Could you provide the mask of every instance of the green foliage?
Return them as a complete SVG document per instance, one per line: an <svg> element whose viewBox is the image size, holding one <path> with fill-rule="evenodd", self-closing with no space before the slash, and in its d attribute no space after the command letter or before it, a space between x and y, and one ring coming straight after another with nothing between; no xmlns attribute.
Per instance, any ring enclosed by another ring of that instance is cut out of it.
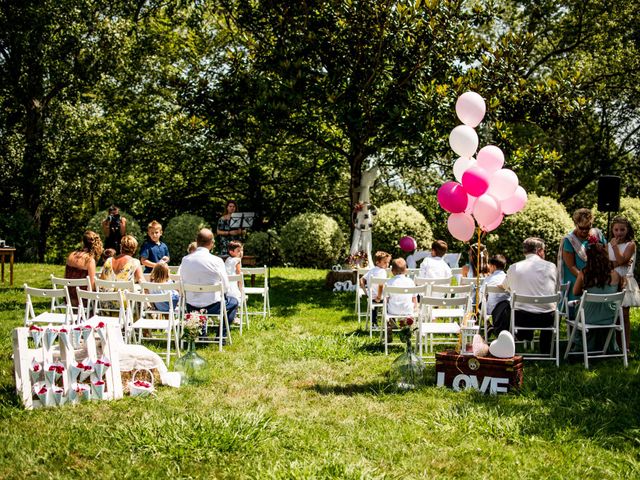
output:
<svg viewBox="0 0 640 480"><path fill-rule="evenodd" d="M37 261L37 249L38 229L30 214L25 209L19 209L12 213L0 213L0 237L6 241L6 245L16 248L15 257L17 261Z"/></svg>
<svg viewBox="0 0 640 480"><path fill-rule="evenodd" d="M135 237L140 247L146 238L146 227L143 233L139 224L131 215L120 209L120 215L126 219L126 234ZM91 230L99 234L104 244L105 238L102 228L102 221L106 219L108 215L108 210L102 210L94 215L89 221L86 227L86 230ZM78 243L80 242L83 232L78 232Z"/></svg>
<svg viewBox="0 0 640 480"><path fill-rule="evenodd" d="M373 235L373 251L382 250L388 252L394 257L407 255L399 247L398 243L401 237L409 235L414 238L418 245L418 249L430 249L433 238L432 230L425 218L418 210L402 201L398 200L384 205L378 208L378 213L374 220Z"/></svg>
<svg viewBox="0 0 640 480"><path fill-rule="evenodd" d="M255 256L257 265L277 265L281 262L280 243L280 238L275 230L269 230L269 233L260 231L249 233L244 244L244 254ZM271 248L269 251L269 244Z"/></svg>
<svg viewBox="0 0 640 480"><path fill-rule="evenodd" d="M280 236L280 244L284 262L300 267L328 268L344 255L345 238L337 222L333 219L323 214L315 213L306 213L295 216L282 228Z"/></svg>
<svg viewBox="0 0 640 480"><path fill-rule="evenodd" d="M178 265L186 254L188 246L191 242L195 241L198 231L203 228L209 228L204 218L190 214L183 214L170 219L163 231L164 233L162 238L169 248L170 256L170 263L173 265Z"/></svg>
<svg viewBox="0 0 640 480"><path fill-rule="evenodd" d="M528 201L524 209L516 214L505 217L503 223L487 237L487 246L490 254L502 254L506 256L510 264L523 259L522 248L522 242L529 237L538 237L544 239L546 246L546 259L555 263L557 253L562 237L573 230L574 226L570 216L562 205L552 198L529 194Z"/></svg>

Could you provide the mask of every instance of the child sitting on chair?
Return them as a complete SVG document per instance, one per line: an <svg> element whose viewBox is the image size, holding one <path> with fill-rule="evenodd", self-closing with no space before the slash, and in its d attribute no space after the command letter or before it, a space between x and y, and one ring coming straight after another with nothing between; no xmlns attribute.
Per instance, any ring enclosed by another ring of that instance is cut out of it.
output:
<svg viewBox="0 0 640 480"><path fill-rule="evenodd" d="M417 306L417 301L416 297L409 294L390 294L387 303L387 313L394 315L405 315L410 316L414 314ZM391 263L391 271L394 276L386 282L386 286L401 287L414 287L415 283L412 279L406 276L407 270L406 261L402 258L396 258Z"/></svg>
<svg viewBox="0 0 640 480"><path fill-rule="evenodd" d="M243 244L236 240L228 242L227 249L229 256L225 261L225 268L228 275L241 275L241 262L243 254ZM241 282L229 282L229 289L226 295L236 298L240 304L242 296L241 290ZM237 315L233 322L236 324L240 324L241 320Z"/></svg>
<svg viewBox="0 0 640 480"><path fill-rule="evenodd" d="M174 283L170 281L169 268L165 262L159 262L152 269L149 282L163 284L168 283ZM155 309L162 312L169 312L169 306L168 302L160 302L153 305ZM174 309L177 307L180 297L178 292L174 290L170 291ZM150 290L148 294L156 294L165 293L168 291L159 289L157 290Z"/></svg>
<svg viewBox="0 0 640 480"><path fill-rule="evenodd" d="M360 280L360 285L367 293L371 298L374 303L382 303L382 295L383 285L379 285L377 290L374 289L372 285L370 285L370 279L375 278L387 278L387 269L389 265L391 257L389 253L382 251L377 251L374 256L375 267L368 271ZM373 307L372 316L372 326L377 326L377 309Z"/></svg>
<svg viewBox="0 0 640 480"><path fill-rule="evenodd" d="M447 243L442 240L437 240L432 243L431 250L431 257L427 257L422 261L419 274L419 278L450 278L452 275L451 267L443 260L443 256L447 253L448 247Z"/></svg>

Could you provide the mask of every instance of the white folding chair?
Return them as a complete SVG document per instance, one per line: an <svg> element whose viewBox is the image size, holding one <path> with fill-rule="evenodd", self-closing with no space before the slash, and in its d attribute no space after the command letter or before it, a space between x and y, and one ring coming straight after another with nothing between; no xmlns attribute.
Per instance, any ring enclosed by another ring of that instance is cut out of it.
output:
<svg viewBox="0 0 640 480"><path fill-rule="evenodd" d="M252 315L262 315L265 319L270 313L269 289L267 271L267 266L262 267L244 268L242 270L242 275L251 275L253 280L257 276L263 276L263 285L259 287L251 286L247 286L245 281L245 294L247 297L247 304L250 295L259 295L263 297L262 305L262 310L252 311L247 310L247 314Z"/></svg>
<svg viewBox="0 0 640 480"><path fill-rule="evenodd" d="M370 337L372 337L374 329L373 320L373 315L374 309L383 309L383 301L377 302L373 300L380 287L383 287L388 279L386 278L373 278L369 278L366 286L367 302L367 310L366 327L369 331ZM376 329L380 328L379 326L380 322L378 320ZM381 315L376 315L377 320L381 318ZM377 292L373 296L371 292Z"/></svg>
<svg viewBox="0 0 640 480"><path fill-rule="evenodd" d="M452 276L462 275L462 267L453 267L455 268L451 268Z"/></svg>
<svg viewBox="0 0 640 480"><path fill-rule="evenodd" d="M422 277L416 277L414 280L416 286L426 286L426 294L427 296L431 295L431 287L435 285L441 285L446 286L451 284L451 277L426 278Z"/></svg>
<svg viewBox="0 0 640 480"><path fill-rule="evenodd" d="M180 266L168 266L168 268L170 272L170 274L177 274L179 271Z"/></svg>
<svg viewBox="0 0 640 480"><path fill-rule="evenodd" d="M365 324L367 317L367 313L362 314L362 298L367 296L366 294L366 290L360 286L360 279L371 269L367 268L358 267L356 271L357 273L356 277L355 300L355 305L356 317L358 321L359 326L363 317L365 318Z"/></svg>
<svg viewBox="0 0 640 480"><path fill-rule="evenodd" d="M124 298L122 292L95 292L83 290L78 290L79 307L78 314L78 323L83 324L87 323L94 327L101 322L108 326L115 326L124 332L124 337L128 342L130 338L130 329L127 319ZM117 311L117 316L112 314Z"/></svg>
<svg viewBox="0 0 640 480"><path fill-rule="evenodd" d="M207 334L209 327L217 328L218 332L217 339L210 340L205 337L196 340L201 343L218 343L221 352L226 338L230 345L232 342L224 298L224 286L220 283L209 285L200 285L183 283L182 286L183 295L181 297L181 326L184 321L185 316L193 312L187 310L187 297L188 293L206 293L219 294L221 299L220 306L220 312L217 314L212 314L195 312L207 318L207 322L204 327ZM223 334L226 327L226 336Z"/></svg>
<svg viewBox="0 0 640 480"><path fill-rule="evenodd" d="M66 310L68 304L71 312L71 321L72 323L77 321L78 313L78 307L72 306L70 288L89 290L91 290L91 285L89 275L83 278L71 279L56 277L51 273L50 279L54 289L61 288L66 290L66 303L60 304L52 299L52 311L59 310Z"/></svg>
<svg viewBox="0 0 640 480"><path fill-rule="evenodd" d="M67 324L71 322L72 316L70 302L63 304L64 313L57 313L55 310L59 308L58 303L62 301L67 302L67 292L63 289L42 289L30 287L24 283L24 289L26 296L25 312L24 321L26 328L33 324ZM33 302L33 298L40 299L46 299L49 309L36 315Z"/></svg>
<svg viewBox="0 0 640 480"><path fill-rule="evenodd" d="M143 273L143 278L145 282L150 282L151 280L151 272L147 272L149 273Z"/></svg>
<svg viewBox="0 0 640 480"><path fill-rule="evenodd" d="M243 324L247 323L246 324L247 328L249 328L249 323L250 323L247 306L247 302L246 295L244 292L245 288L244 281L244 275L240 274L235 274L231 275L228 275L229 282L237 282L241 295L238 304L238 309L236 314L236 318L239 319L239 330L241 335L243 331Z"/></svg>
<svg viewBox="0 0 640 480"><path fill-rule="evenodd" d="M625 291L609 294L595 294L585 291L581 298L575 319L566 319L567 325L570 329L570 335L564 357L565 359L572 354L582 354L585 368L589 369L589 358L601 358L622 357L625 369L628 365L626 344L624 340L625 336L622 307ZM585 313L585 309L590 303L595 304L601 304L606 303L611 305L614 312L611 325L589 324ZM589 332L593 332L608 330L607 336L604 343L602 350L588 350L587 336ZM620 332L621 344L622 353L606 353L613 338L614 332ZM582 341L582 352L572 352L570 351L578 331L581 335Z"/></svg>
<svg viewBox="0 0 640 480"><path fill-rule="evenodd" d="M388 355L388 347L389 343L388 334L388 329L392 320L406 318L409 316L417 316L418 311L408 314L392 314L388 312L388 302L391 295L409 295L413 297L424 295L426 287L423 286L415 287L390 286L385 284L383 288L383 299L382 316L383 320L382 325L381 337L384 343L385 355Z"/></svg>
<svg viewBox="0 0 640 480"><path fill-rule="evenodd" d="M172 302L171 294L167 292L156 294L136 293L125 291L124 296L127 306L127 314L133 338L138 344L143 340L158 340L167 342L166 357L165 364L169 366L171 351L172 336L175 343L176 355L180 355L180 349L177 325L176 324L175 313ZM169 311L158 315L158 311L154 309L153 304L167 301L169 305ZM158 331L162 331L163 337L143 337L143 330ZM139 312L138 318L134 320L134 316L135 312ZM136 339L136 329L138 334Z"/></svg>
<svg viewBox="0 0 640 480"><path fill-rule="evenodd" d="M423 296L420 300L420 306L419 325L417 333L420 356L424 357L425 343L429 352L433 353L434 344L457 345L460 331L460 322L453 319L463 319L467 312L467 308L469 304L469 300L468 296L463 296L452 298L445 298L429 296ZM448 321L441 321L445 319Z"/></svg>
<svg viewBox="0 0 640 480"><path fill-rule="evenodd" d="M134 280L122 281L117 281L107 280L96 278L95 281L96 291L126 291L135 292L135 284Z"/></svg>
<svg viewBox="0 0 640 480"><path fill-rule="evenodd" d="M174 282L176 283L180 283L181 281L181 275L176 273L170 273L169 275L169 279Z"/></svg>
<svg viewBox="0 0 640 480"><path fill-rule="evenodd" d="M487 307L489 295L494 294L504 294L507 292L499 286L495 285L485 285L481 290L481 300L480 319L481 325L484 329L484 336L485 340L488 340L488 327L489 323L488 319L492 316L487 312Z"/></svg>
<svg viewBox="0 0 640 480"><path fill-rule="evenodd" d="M420 268L416 268L418 267L414 268L407 268L407 270L406 274L408 278L414 279L419 276Z"/></svg>
<svg viewBox="0 0 640 480"><path fill-rule="evenodd" d="M522 295L512 291L511 298L510 332L516 339L518 331L551 331L552 335L550 351L548 355L544 355L537 353L524 352L520 354L525 358L532 360L555 360L556 366L559 366L559 311L554 307L553 316L554 316L553 325L549 327L528 327L516 325L515 321L516 303L520 305L525 304L535 305L546 304L553 304L557 305L560 300L561 294L557 293L552 295L544 296L536 296Z"/></svg>
<svg viewBox="0 0 640 480"><path fill-rule="evenodd" d="M559 291L561 295L560 300L557 305L557 309L560 317L560 321L570 319L570 309L569 294L570 282L566 282L559 285ZM566 324L567 334L567 340L570 335L570 329L569 324Z"/></svg>

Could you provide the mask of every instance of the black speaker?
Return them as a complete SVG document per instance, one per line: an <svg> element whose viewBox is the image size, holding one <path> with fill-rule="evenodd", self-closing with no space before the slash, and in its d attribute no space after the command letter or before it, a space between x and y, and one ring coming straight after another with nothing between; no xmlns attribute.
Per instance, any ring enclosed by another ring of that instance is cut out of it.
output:
<svg viewBox="0 0 640 480"><path fill-rule="evenodd" d="M620 200L621 180L619 176L607 175L599 177L598 184L598 210L602 212L617 212L620 208Z"/></svg>

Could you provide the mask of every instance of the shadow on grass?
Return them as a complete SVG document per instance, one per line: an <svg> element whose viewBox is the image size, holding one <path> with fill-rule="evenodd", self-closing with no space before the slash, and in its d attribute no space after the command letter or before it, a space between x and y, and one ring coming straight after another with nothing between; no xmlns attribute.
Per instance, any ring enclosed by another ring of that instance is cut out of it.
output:
<svg viewBox="0 0 640 480"><path fill-rule="evenodd" d="M387 394L396 392L395 386L385 381L374 381L372 382L368 382L355 384L333 385L317 384L307 388L307 390L315 391L321 395L338 395L345 396L368 395L376 395Z"/></svg>

